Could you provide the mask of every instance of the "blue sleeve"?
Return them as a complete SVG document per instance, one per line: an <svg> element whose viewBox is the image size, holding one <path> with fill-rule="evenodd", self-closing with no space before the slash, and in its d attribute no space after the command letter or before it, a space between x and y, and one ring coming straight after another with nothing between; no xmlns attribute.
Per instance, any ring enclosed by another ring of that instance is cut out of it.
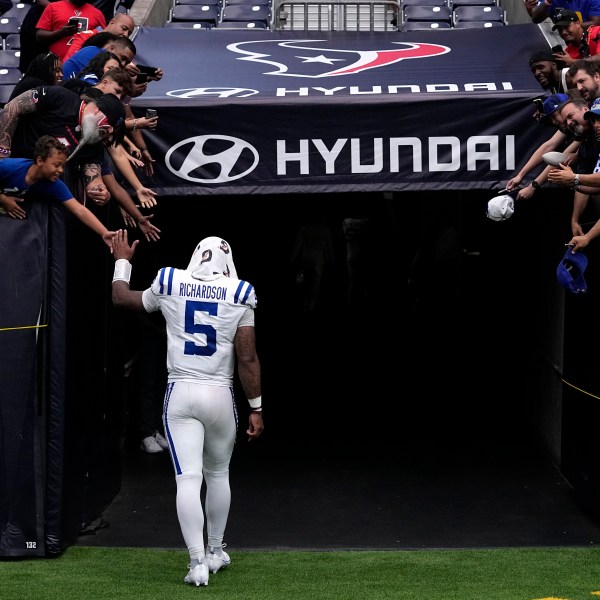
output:
<svg viewBox="0 0 600 600"><path fill-rule="evenodd" d="M74 198L73 194L62 180L58 180L54 182L49 181L41 181L31 186L30 190L45 196L50 199L55 200L61 203Z"/></svg>
<svg viewBox="0 0 600 600"><path fill-rule="evenodd" d="M588 19L594 16L600 16L600 0L591 0L588 6Z"/></svg>

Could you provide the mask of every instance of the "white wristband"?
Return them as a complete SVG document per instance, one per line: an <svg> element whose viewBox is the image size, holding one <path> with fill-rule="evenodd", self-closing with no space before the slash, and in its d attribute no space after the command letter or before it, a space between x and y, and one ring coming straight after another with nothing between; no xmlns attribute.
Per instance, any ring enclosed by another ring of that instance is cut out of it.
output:
<svg viewBox="0 0 600 600"><path fill-rule="evenodd" d="M125 259L119 259L115 261L115 265L113 278L112 282L119 281L124 281L128 283L130 282L132 267L131 263Z"/></svg>
<svg viewBox="0 0 600 600"><path fill-rule="evenodd" d="M261 408L262 404L262 396L259 396L253 399L248 399L249 404L252 409L256 409Z"/></svg>

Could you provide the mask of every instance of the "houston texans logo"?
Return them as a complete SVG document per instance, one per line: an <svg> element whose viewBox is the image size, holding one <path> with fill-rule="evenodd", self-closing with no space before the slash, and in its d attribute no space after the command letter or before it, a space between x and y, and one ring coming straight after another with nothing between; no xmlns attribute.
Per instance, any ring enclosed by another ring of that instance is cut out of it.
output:
<svg viewBox="0 0 600 600"><path fill-rule="evenodd" d="M241 42L228 45L227 49L233 52L245 55L241 60L272 65L276 69L263 74L293 77L316 78L351 75L367 70L387 66L403 60L419 58L426 58L444 54L450 51L449 47L436 44L422 43L391 42L404 47L382 50L349 50L308 46L302 44L313 43L320 43L325 40L286 40L282 41L260 40L261 41ZM270 45L275 44L279 60L274 60L273 54L266 53ZM282 57L286 62L281 62Z"/></svg>

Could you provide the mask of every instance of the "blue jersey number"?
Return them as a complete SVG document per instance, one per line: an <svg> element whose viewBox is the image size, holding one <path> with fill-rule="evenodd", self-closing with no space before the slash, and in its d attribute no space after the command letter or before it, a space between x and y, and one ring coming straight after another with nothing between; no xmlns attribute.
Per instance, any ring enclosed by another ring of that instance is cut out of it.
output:
<svg viewBox="0 0 600 600"><path fill-rule="evenodd" d="M189 355L212 356L216 351L216 331L214 327L210 325L206 325L195 322L195 312L205 312L211 315L217 315L218 307L218 303L198 301L187 301L185 311L185 332L193 334L201 334L206 336L206 346L197 345L193 342L186 341L184 345L184 354Z"/></svg>

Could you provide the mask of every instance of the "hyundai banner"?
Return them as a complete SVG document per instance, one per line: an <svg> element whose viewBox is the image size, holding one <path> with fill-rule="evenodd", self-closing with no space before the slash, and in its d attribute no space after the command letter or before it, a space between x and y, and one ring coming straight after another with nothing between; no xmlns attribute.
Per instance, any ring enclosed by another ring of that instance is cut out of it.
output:
<svg viewBox="0 0 600 600"><path fill-rule="evenodd" d="M548 45L537 25L529 24L493 28L399 33L198 30L167 28L140 28L135 38L138 64L163 68L163 79L149 83L147 92L130 103L136 116L151 107L159 111L158 129L143 133L156 163L153 188L161 195L183 195L350 191L419 191L449 189L491 189L503 184L553 130L534 121L533 99L545 94L527 66L530 54Z"/></svg>

